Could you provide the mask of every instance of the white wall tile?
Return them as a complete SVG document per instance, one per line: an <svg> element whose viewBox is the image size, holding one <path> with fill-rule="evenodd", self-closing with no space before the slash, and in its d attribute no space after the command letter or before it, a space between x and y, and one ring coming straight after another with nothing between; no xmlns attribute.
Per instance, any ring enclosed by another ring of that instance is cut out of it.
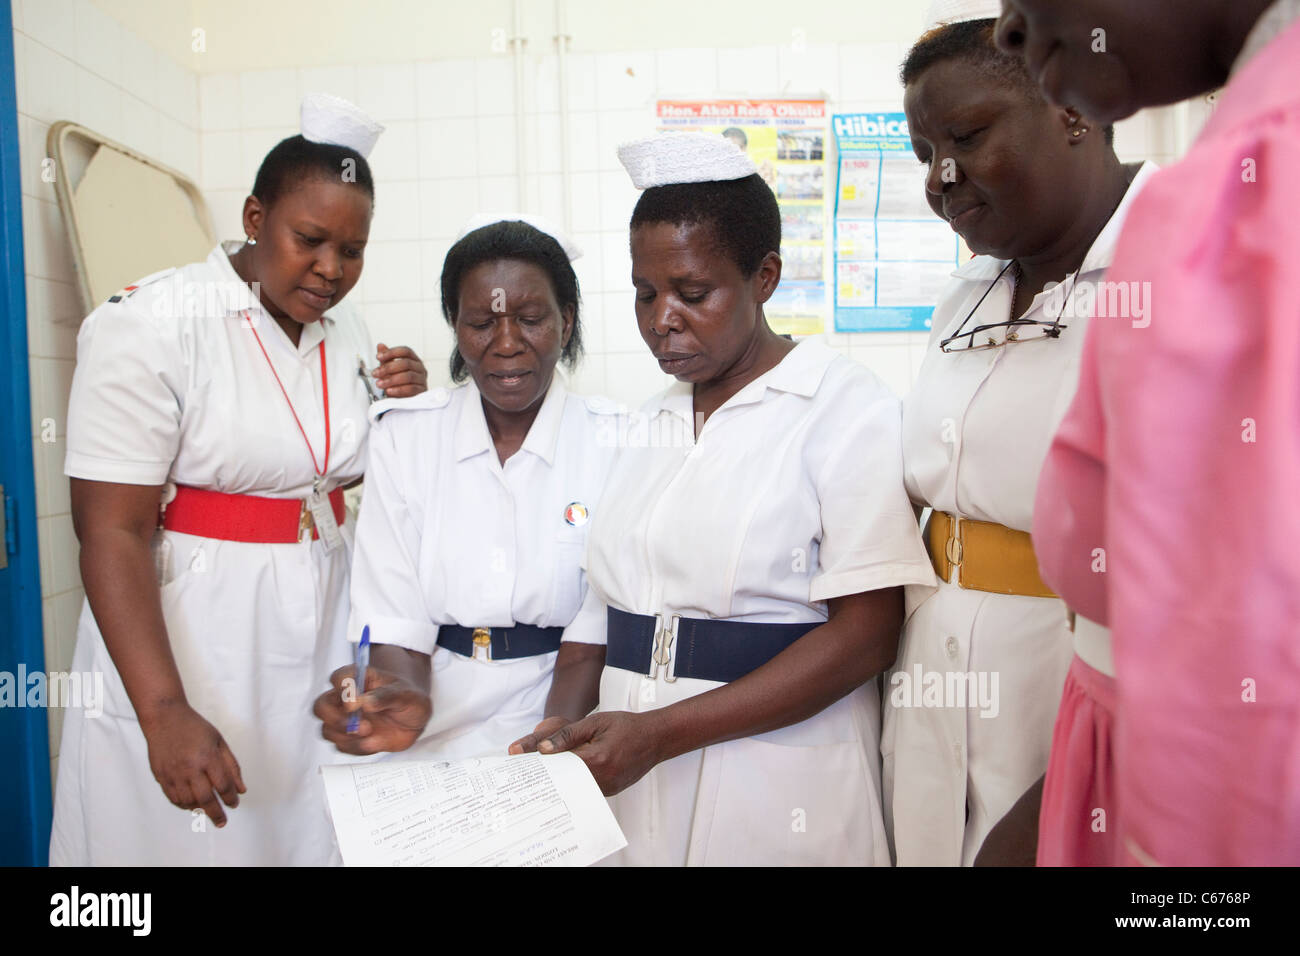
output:
<svg viewBox="0 0 1300 956"><path fill-rule="evenodd" d="M601 222L601 229L619 231L625 246L627 241L627 231L631 214L640 195L640 191L636 190L626 172L621 169L616 172L607 172L600 174L600 188L602 213Z"/></svg>
<svg viewBox="0 0 1300 956"><path fill-rule="evenodd" d="M56 204L52 201L46 201L24 196L23 202L24 248L26 272L36 276L63 281L72 281L74 277L73 264L68 238Z"/></svg>
<svg viewBox="0 0 1300 956"><path fill-rule="evenodd" d="M526 125L527 132L526 149L528 175L534 175L540 173L558 173L561 167L561 121L558 113L529 115Z"/></svg>
<svg viewBox="0 0 1300 956"><path fill-rule="evenodd" d="M299 126L300 104L297 71L290 69L274 69L239 74L239 127L244 129L257 128L271 128L282 129L291 126L296 133Z"/></svg>
<svg viewBox="0 0 1300 956"><path fill-rule="evenodd" d="M357 99L356 67L349 65L299 69L298 88L304 96L310 93L325 93L340 97L355 103Z"/></svg>
<svg viewBox="0 0 1300 956"><path fill-rule="evenodd" d="M77 53L76 6L75 0L17 0L13 5L22 4L23 29L31 38L51 49L73 59Z"/></svg>
<svg viewBox="0 0 1300 956"><path fill-rule="evenodd" d="M47 662L47 667L65 671L70 670L73 653L75 647L77 626L84 600L84 589L78 587L59 594L50 600L53 617L54 637L54 663Z"/></svg>
<svg viewBox="0 0 1300 956"><path fill-rule="evenodd" d="M533 177L534 184L533 188L534 208L543 216L562 227L565 222L565 195L563 187L563 177L558 173Z"/></svg>
<svg viewBox="0 0 1300 956"><path fill-rule="evenodd" d="M558 57L552 53L539 56L533 56L528 59L529 71L526 75L528 79L526 86L526 108L529 112L540 113L557 112L559 108L558 69Z"/></svg>
<svg viewBox="0 0 1300 956"><path fill-rule="evenodd" d="M571 392L584 396L607 396L606 357L589 349L583 357L576 370L570 373L567 386ZM584 336L586 331L584 326Z"/></svg>
<svg viewBox="0 0 1300 956"><path fill-rule="evenodd" d="M20 113L18 119L20 176L23 194L51 201L55 199L54 184L44 181L42 174L44 161L47 157L46 142L49 126L24 114Z"/></svg>
<svg viewBox="0 0 1300 956"><path fill-rule="evenodd" d="M83 66L112 83L120 85L122 81L122 28L117 21L101 11L92 2L81 2L76 12L76 60Z"/></svg>
<svg viewBox="0 0 1300 956"><path fill-rule="evenodd" d="M649 351L640 334L635 311L635 294L629 287L626 291L606 292L602 297L602 312L605 347L606 352L636 353ZM624 276L624 284L628 281Z"/></svg>
<svg viewBox="0 0 1300 956"><path fill-rule="evenodd" d="M45 517L70 512L70 501L69 480L62 473L66 445L62 441L46 443L35 437L32 442L38 517Z"/></svg>
<svg viewBox="0 0 1300 956"><path fill-rule="evenodd" d="M151 156L161 158L161 149L160 116L158 111L129 93L121 92L120 97L120 141L125 145ZM197 134L190 130L189 137L197 143Z"/></svg>
<svg viewBox="0 0 1300 956"><path fill-rule="evenodd" d="M832 43L806 43L799 44L784 43L780 46L779 79L782 94L798 96L822 93L832 100L838 97L841 79L838 48Z"/></svg>
<svg viewBox="0 0 1300 956"><path fill-rule="evenodd" d="M572 228L575 233L600 231L602 218L599 194L600 175L596 173L575 173L571 178Z"/></svg>
<svg viewBox="0 0 1300 956"><path fill-rule="evenodd" d="M357 105L375 119L381 122L392 120L411 120L417 118L416 73L414 64L396 64L397 65L362 66L357 68Z"/></svg>
<svg viewBox="0 0 1300 956"><path fill-rule="evenodd" d="M77 68L76 79L78 104L76 118L80 124L114 140L122 141L124 137L121 100L123 96L121 89L98 76L82 68Z"/></svg>
<svg viewBox="0 0 1300 956"><path fill-rule="evenodd" d="M199 111L199 125L205 134L219 130L238 130L241 126L240 78L238 74L226 73L200 75L198 79Z"/></svg>
<svg viewBox="0 0 1300 956"><path fill-rule="evenodd" d="M46 418L53 420L56 437L63 438L66 434L66 424L69 394L75 362L71 359L58 359L36 358L30 361L30 369L37 371L31 385L33 437L41 438L42 424Z"/></svg>
<svg viewBox="0 0 1300 956"><path fill-rule="evenodd" d="M474 62L474 69L476 92L476 113L480 116L513 116L515 96L515 68L513 58L508 56L478 57Z"/></svg>
<svg viewBox="0 0 1300 956"><path fill-rule="evenodd" d="M453 243L453 238L422 240L421 247L421 270L422 280L421 297L441 319L441 291L440 278L446 255Z"/></svg>
<svg viewBox="0 0 1300 956"><path fill-rule="evenodd" d="M414 181L385 184L377 189L375 207L369 242L396 240L419 240L421 236L421 210L420 199L421 183Z"/></svg>
<svg viewBox="0 0 1300 956"><path fill-rule="evenodd" d="M604 168L599 135L599 113L595 111L570 114L569 129L569 163L572 172L589 172Z"/></svg>
<svg viewBox="0 0 1300 956"><path fill-rule="evenodd" d="M655 88L655 58L652 52L628 52L624 53L601 54L596 57L596 97L597 107L602 110L631 108L648 106L653 103Z"/></svg>
<svg viewBox="0 0 1300 956"><path fill-rule="evenodd" d="M122 85L125 90L152 106L157 106L159 93L158 82L159 75L158 68L159 53L143 39L125 29L122 33Z"/></svg>
<svg viewBox="0 0 1300 956"><path fill-rule="evenodd" d="M70 282L55 281L28 274L25 278L28 320L28 352L30 356L49 358L74 358L76 353L76 336L82 316L80 303L75 286Z"/></svg>
<svg viewBox="0 0 1300 956"><path fill-rule="evenodd" d="M581 292L584 297L595 297L604 291L602 265L603 259L600 233L588 233L574 232L573 237L584 251L583 256L572 263L576 275L578 279Z"/></svg>
<svg viewBox="0 0 1300 956"><path fill-rule="evenodd" d="M477 170L477 125L473 118L443 118L435 120L422 120L418 123L420 176L425 179L473 176Z"/></svg>
<svg viewBox="0 0 1300 956"><path fill-rule="evenodd" d="M366 302L370 304L376 303L418 301L421 293L420 246L418 242L394 241L367 244L364 274Z"/></svg>
<svg viewBox="0 0 1300 956"><path fill-rule="evenodd" d="M517 158L515 124L513 117L500 117L481 117L476 120L477 146L477 173L481 176L515 175Z"/></svg>
<svg viewBox="0 0 1300 956"><path fill-rule="evenodd" d="M656 72L657 94L662 97L710 97L718 87L718 70L717 51L711 48L695 49L661 50L656 53Z"/></svg>
<svg viewBox="0 0 1300 956"><path fill-rule="evenodd" d="M760 98L776 95L780 89L779 50L775 45L749 48L718 50L718 92L727 95L737 95Z"/></svg>
<svg viewBox="0 0 1300 956"><path fill-rule="evenodd" d="M204 193L218 241L243 239L245 235L242 223L242 212L244 200L249 193L252 182L243 187L220 190L205 190Z"/></svg>
<svg viewBox="0 0 1300 956"><path fill-rule="evenodd" d="M617 147L624 143L655 134L658 120L649 106L632 109L603 111L598 117L597 169L623 171L617 155Z"/></svg>
<svg viewBox="0 0 1300 956"><path fill-rule="evenodd" d="M398 181L418 180L420 176L419 133L419 124L413 120L389 122L377 142L371 155L367 158L373 174L378 182L383 183Z"/></svg>
<svg viewBox="0 0 1300 956"><path fill-rule="evenodd" d="M631 280L631 262L627 230L604 232L601 239L602 279L602 291L608 294L619 293L628 293L632 289Z"/></svg>
<svg viewBox="0 0 1300 956"><path fill-rule="evenodd" d="M839 96L845 100L863 100L896 102L894 109L901 110L903 91L898 77L901 65L908 51L903 45L890 43L873 43L869 44L843 44L840 49L840 75Z"/></svg>
<svg viewBox="0 0 1300 956"><path fill-rule="evenodd" d="M187 127L195 128L198 124L198 83L196 74L180 66L164 54L158 58L158 104L163 113Z"/></svg>
<svg viewBox="0 0 1300 956"><path fill-rule="evenodd" d="M365 320L375 343L382 343L391 347L405 346L414 350L423 360L428 351L425 346L425 328L428 323L421 300L370 304L365 311Z"/></svg>
<svg viewBox="0 0 1300 956"><path fill-rule="evenodd" d="M206 132L201 139L201 153L200 173L205 189L250 189L253 184L242 161L241 142L243 134L237 131Z"/></svg>
<svg viewBox="0 0 1300 956"><path fill-rule="evenodd" d="M570 111L582 111L595 110L597 106L596 88L597 84L596 71L596 57L592 54L570 54L566 60L568 72L568 107Z"/></svg>
<svg viewBox="0 0 1300 956"><path fill-rule="evenodd" d="M79 556L79 544L74 533L71 514L59 514L48 519L51 539L51 561L52 583L50 594L57 594L82 586L78 562Z"/></svg>
<svg viewBox="0 0 1300 956"><path fill-rule="evenodd" d="M427 181L421 182L421 223L423 236L426 240L456 237L461 228L478 210L477 179L471 177Z"/></svg>
<svg viewBox="0 0 1300 956"><path fill-rule="evenodd" d="M530 205L519 198L518 181L515 176L479 176L478 181L478 204L475 211L496 211L514 209Z"/></svg>
<svg viewBox="0 0 1300 956"><path fill-rule="evenodd" d="M77 114L77 91L76 68L72 61L42 45L28 40L24 36L23 40L26 81L23 100L19 100L19 110L47 124L62 120L73 120Z"/></svg>
<svg viewBox="0 0 1300 956"><path fill-rule="evenodd" d="M416 63L415 74L417 115L421 120L448 117L471 117L476 114L475 77L473 60L458 60Z"/></svg>

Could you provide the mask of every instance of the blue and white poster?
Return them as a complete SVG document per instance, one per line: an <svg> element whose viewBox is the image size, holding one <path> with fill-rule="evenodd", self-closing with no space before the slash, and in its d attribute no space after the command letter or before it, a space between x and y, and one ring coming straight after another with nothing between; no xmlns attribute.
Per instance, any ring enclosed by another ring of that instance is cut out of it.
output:
<svg viewBox="0 0 1300 956"><path fill-rule="evenodd" d="M834 328L842 332L901 331L929 331L934 304L959 261L961 244L949 224L936 216L927 203L924 184L926 169L914 156L904 113L836 114L831 120L839 158L834 216Z"/></svg>

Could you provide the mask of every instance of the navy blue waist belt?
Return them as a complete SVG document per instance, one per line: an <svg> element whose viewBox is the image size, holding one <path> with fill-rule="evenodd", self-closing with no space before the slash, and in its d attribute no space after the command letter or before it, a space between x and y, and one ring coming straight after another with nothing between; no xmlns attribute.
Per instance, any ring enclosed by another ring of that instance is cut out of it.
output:
<svg viewBox="0 0 1300 956"><path fill-rule="evenodd" d="M788 624L674 617L658 627L658 617L630 613L608 606L608 629L606 665L649 676L657 674L660 667L670 668L667 680L690 678L720 682L731 682L760 667L823 622ZM675 637L673 633L673 619L677 622Z"/></svg>
<svg viewBox="0 0 1300 956"><path fill-rule="evenodd" d="M488 660L505 660L536 656L557 651L561 644L564 628L517 624L507 628L471 628L458 625L441 625L438 631L437 644L455 653L473 658L479 648L487 649Z"/></svg>

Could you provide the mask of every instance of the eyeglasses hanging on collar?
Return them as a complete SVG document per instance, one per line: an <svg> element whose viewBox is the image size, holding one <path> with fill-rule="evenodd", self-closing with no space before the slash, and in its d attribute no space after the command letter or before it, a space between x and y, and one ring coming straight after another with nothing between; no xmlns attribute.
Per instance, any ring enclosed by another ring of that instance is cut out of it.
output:
<svg viewBox="0 0 1300 956"><path fill-rule="evenodd" d="M978 325L968 330L965 327L1003 276L1015 266L1015 282L1019 283L1020 271L1016 260L1011 260L1002 269L959 326L956 332L940 342L941 352L949 353L984 350L998 348L1008 344L1058 338L1068 326L1060 321L1060 314L1051 322L1018 318L1013 318L1002 322ZM1070 291L1064 294L1061 299L1062 305L1067 300L1077 281L1080 270L1076 270L1071 279ZM989 333L999 329L1007 329L1005 337L999 340ZM976 338L986 336L988 341L977 343Z"/></svg>

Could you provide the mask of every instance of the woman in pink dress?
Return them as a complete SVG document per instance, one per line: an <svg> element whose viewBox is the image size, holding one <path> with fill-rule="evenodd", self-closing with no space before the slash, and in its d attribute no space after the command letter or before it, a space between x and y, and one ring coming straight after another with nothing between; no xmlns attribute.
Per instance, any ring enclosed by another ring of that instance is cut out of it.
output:
<svg viewBox="0 0 1300 956"><path fill-rule="evenodd" d="M1151 291L1146 316L1092 322L1084 352L1079 389L1041 473L1033 533L1044 579L1081 615L1111 627L1116 678L1112 684L1076 659L1061 707L1041 810L1039 863L1113 862L1176 865L1300 864L1300 568L1293 555L1300 532L1300 313L1294 287L1294 251L1300 244L1300 177L1300 0L1151 0L1143 4L1106 0L1005 0L998 41L1008 51L1021 52L1048 97L1106 122L1227 85L1220 106L1183 162L1156 175L1131 209L1108 279Z"/></svg>

